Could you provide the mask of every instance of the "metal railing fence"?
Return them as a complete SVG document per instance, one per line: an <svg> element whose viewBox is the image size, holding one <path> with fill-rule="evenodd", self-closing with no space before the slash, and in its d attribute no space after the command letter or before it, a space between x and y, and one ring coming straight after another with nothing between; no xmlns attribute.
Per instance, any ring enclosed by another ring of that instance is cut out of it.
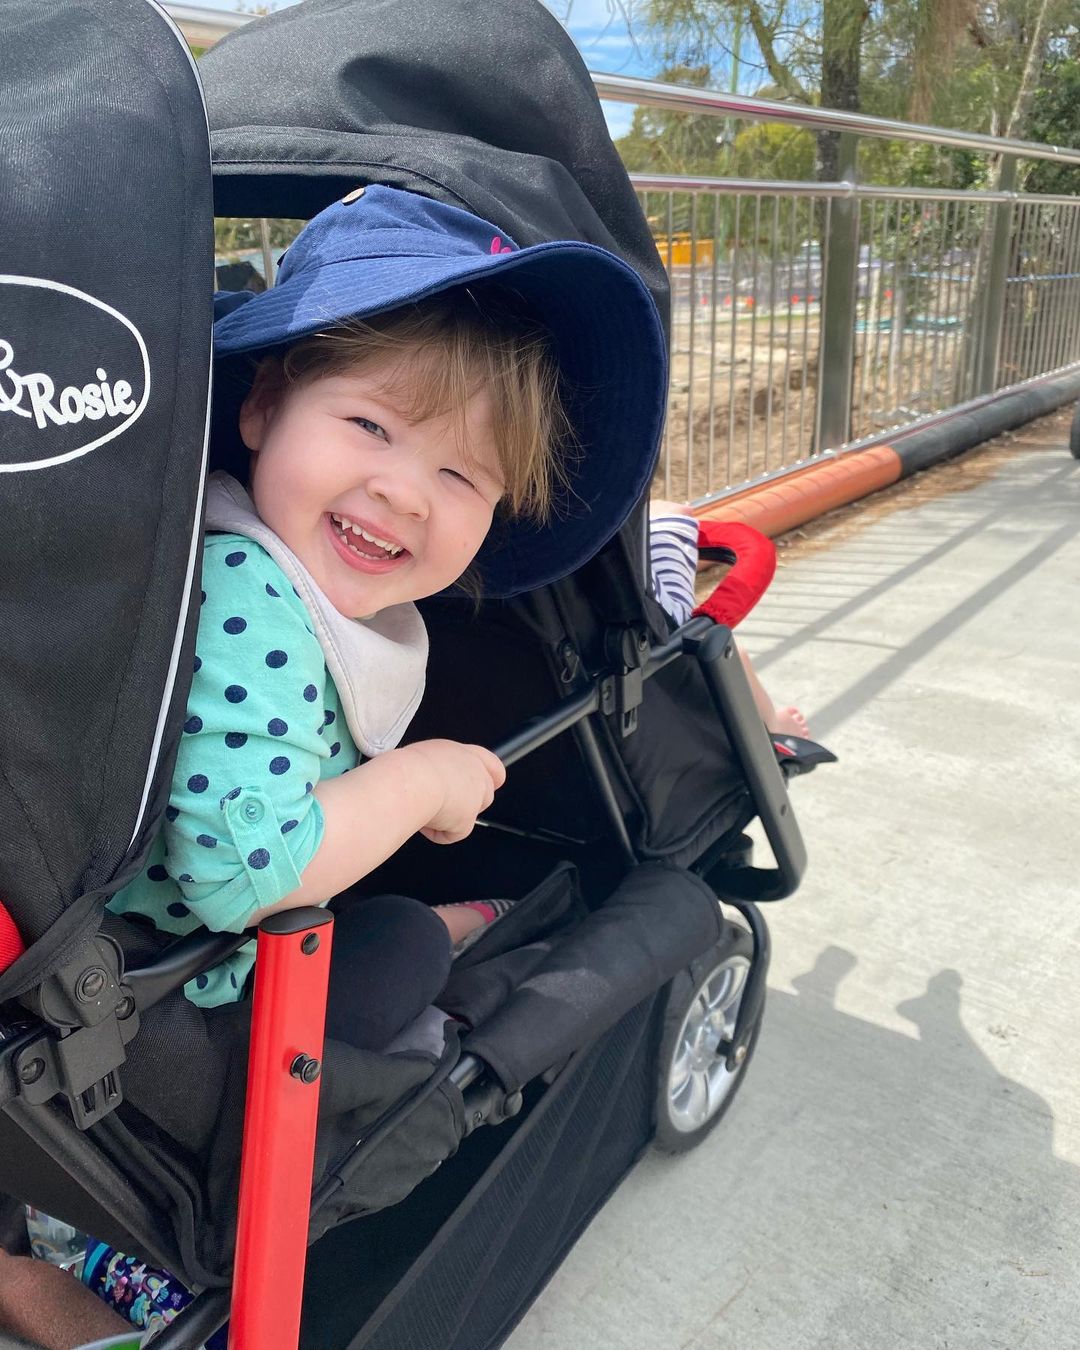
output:
<svg viewBox="0 0 1080 1350"><path fill-rule="evenodd" d="M722 119L729 140L732 122L774 122L813 131L839 132L842 182L816 183L631 175L672 281L672 385L658 492L700 503L799 467L818 454L878 438L972 400L1080 362L1080 198L1017 193L1017 160L1034 159L1080 166L1080 150L1051 146L607 75L593 76L600 98ZM873 186L856 181L858 138L880 138L994 155L995 191Z"/></svg>
<svg viewBox="0 0 1080 1350"><path fill-rule="evenodd" d="M632 177L672 281L672 376L663 457L657 487L665 496L700 501L800 465L824 449L839 449L1080 360L1080 200L1004 193L889 189L838 184ZM837 200L853 201L855 246L841 262L851 270L850 296L839 352L826 349L823 309L828 270L836 266L834 212ZM990 274L994 228L1007 230L1007 267L995 285ZM1004 226L997 225L996 209L1008 208Z"/></svg>
<svg viewBox="0 0 1080 1350"><path fill-rule="evenodd" d="M832 183L636 174L630 175L672 283L670 406L656 492L701 503L802 466L816 456L885 435L969 401L1080 362L1080 198L1017 193L1017 159L1039 159L1080 166L1080 151L621 77L593 75L599 97L664 109L841 133L841 181ZM996 190L873 186L855 181L857 137L878 137L996 155ZM249 260L264 277L275 269L265 221Z"/></svg>

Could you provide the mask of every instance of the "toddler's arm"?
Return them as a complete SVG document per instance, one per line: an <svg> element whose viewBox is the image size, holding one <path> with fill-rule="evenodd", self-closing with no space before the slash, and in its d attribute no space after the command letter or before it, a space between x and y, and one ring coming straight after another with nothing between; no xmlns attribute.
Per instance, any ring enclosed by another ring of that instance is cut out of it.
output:
<svg viewBox="0 0 1080 1350"><path fill-rule="evenodd" d="M302 905L321 904L359 880L392 855L408 838L420 831L437 843L453 843L469 835L479 814L488 807L505 779L505 769L497 757L483 747L448 741L425 741L385 753L334 778L321 781L313 791L323 811L324 830L320 847L301 875L301 886L280 901L256 912L248 921L253 924L269 913Z"/></svg>

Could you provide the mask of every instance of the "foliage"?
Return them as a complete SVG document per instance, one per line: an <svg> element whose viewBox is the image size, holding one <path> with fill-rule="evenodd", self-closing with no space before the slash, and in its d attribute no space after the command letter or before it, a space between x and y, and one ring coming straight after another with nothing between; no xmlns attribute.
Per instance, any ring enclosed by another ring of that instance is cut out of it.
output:
<svg viewBox="0 0 1080 1350"><path fill-rule="evenodd" d="M229 257L245 252L261 249L261 237L258 219L218 218L215 222L215 247L218 257ZM287 247L295 237L302 222L280 219L268 221L271 247L275 249Z"/></svg>
<svg viewBox="0 0 1080 1350"><path fill-rule="evenodd" d="M714 175L724 171L724 122L712 115L672 112L645 106L635 108L630 130L617 144L624 163L630 171L663 174L672 173ZM708 66L695 67L676 65L662 70L656 78L663 82L695 87L707 87L710 73Z"/></svg>
<svg viewBox="0 0 1080 1350"><path fill-rule="evenodd" d="M815 160L815 144L813 135L804 129L781 123L759 123L746 126L735 138L733 148L733 170L738 177L749 178L767 177L791 181L800 181L812 178Z"/></svg>
<svg viewBox="0 0 1080 1350"><path fill-rule="evenodd" d="M1080 145L1080 48L1073 0L784 0L636 0L630 12L636 43L652 52L668 79L678 70L693 72L693 83L738 89L788 101L858 108L874 115L994 134ZM620 146L632 167L665 171L740 172L701 118L669 123L674 114L640 113ZM932 184L960 188L992 185L992 167L983 155L913 144L864 139L860 147L859 174L863 180L891 184ZM781 138L763 138L753 164L755 177L787 177L780 164L787 151ZM1029 170L1028 185L1075 184L1074 172L1046 166ZM730 143L730 123L723 130Z"/></svg>
<svg viewBox="0 0 1080 1350"><path fill-rule="evenodd" d="M1052 45L1033 96L1028 132L1030 138L1044 143L1080 147L1080 31L1074 29ZM1080 169L1045 161L1035 161L1026 175L1025 187L1027 191L1054 193L1080 194Z"/></svg>

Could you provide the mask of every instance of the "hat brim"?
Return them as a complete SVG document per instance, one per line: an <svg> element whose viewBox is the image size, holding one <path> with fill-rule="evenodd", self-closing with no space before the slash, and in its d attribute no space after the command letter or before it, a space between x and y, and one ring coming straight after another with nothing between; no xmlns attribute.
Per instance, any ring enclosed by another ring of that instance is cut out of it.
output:
<svg viewBox="0 0 1080 1350"><path fill-rule="evenodd" d="M567 576L593 557L616 533L647 489L656 465L667 394L667 350L655 304L636 271L607 251L585 243L553 242L490 257L402 256L341 261L298 275L234 308L215 323L215 355L222 358L289 343L354 317L370 317L472 281L495 281L516 291L550 334L576 443L569 467L570 490L546 524L511 519L494 528L474 563L486 598L505 599Z"/></svg>

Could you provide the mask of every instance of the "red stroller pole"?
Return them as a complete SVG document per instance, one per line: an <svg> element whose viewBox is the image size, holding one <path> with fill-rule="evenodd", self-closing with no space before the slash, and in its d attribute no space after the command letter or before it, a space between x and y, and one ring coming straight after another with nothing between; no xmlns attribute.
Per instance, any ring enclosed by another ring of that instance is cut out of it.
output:
<svg viewBox="0 0 1080 1350"><path fill-rule="evenodd" d="M333 917L328 911L311 907L278 912L259 926L240 1182L237 1237L229 1337L229 1350L294 1350L298 1343L306 1255Z"/></svg>

